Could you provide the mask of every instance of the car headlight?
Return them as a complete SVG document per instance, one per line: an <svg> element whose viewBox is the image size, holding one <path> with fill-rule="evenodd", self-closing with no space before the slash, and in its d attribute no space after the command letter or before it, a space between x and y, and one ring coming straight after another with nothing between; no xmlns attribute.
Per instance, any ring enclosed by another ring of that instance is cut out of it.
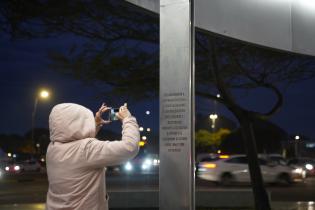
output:
<svg viewBox="0 0 315 210"><path fill-rule="evenodd" d="M14 167L15 172L16 171L20 170L20 165L19 167L18 165Z"/></svg>
<svg viewBox="0 0 315 210"><path fill-rule="evenodd" d="M6 169L4 170L9 171L9 167L8 166L4 168Z"/></svg>
<svg viewBox="0 0 315 210"><path fill-rule="evenodd" d="M133 168L132 164L129 162L127 162L124 167L126 171L131 171Z"/></svg>
<svg viewBox="0 0 315 210"><path fill-rule="evenodd" d="M307 170L313 170L313 168L314 168L312 164L306 164L305 167Z"/></svg>
<svg viewBox="0 0 315 210"><path fill-rule="evenodd" d="M153 162L151 159L145 159L141 167L143 171L144 170L147 170L152 166Z"/></svg>
<svg viewBox="0 0 315 210"><path fill-rule="evenodd" d="M152 160L150 159L145 159L145 160L143 164L150 166L152 165Z"/></svg>
<svg viewBox="0 0 315 210"><path fill-rule="evenodd" d="M158 159L154 159L153 162L154 167L155 166L159 165L159 160Z"/></svg>
<svg viewBox="0 0 315 210"><path fill-rule="evenodd" d="M303 173L303 169L301 168L297 168L293 170L294 173L298 173L299 174Z"/></svg>
<svg viewBox="0 0 315 210"><path fill-rule="evenodd" d="M143 164L142 163L142 168L141 166L142 170L146 170L149 169L149 165Z"/></svg>

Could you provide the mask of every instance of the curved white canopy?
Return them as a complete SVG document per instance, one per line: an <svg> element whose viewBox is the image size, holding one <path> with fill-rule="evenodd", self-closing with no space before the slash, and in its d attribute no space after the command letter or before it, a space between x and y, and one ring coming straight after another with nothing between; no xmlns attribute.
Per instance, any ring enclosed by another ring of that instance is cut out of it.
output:
<svg viewBox="0 0 315 210"><path fill-rule="evenodd" d="M195 0L195 23L196 27L215 33L241 40L264 46L296 53L306 54L315 56L315 0ZM160 7L159 0L125 0L131 3L149 10L158 13Z"/></svg>

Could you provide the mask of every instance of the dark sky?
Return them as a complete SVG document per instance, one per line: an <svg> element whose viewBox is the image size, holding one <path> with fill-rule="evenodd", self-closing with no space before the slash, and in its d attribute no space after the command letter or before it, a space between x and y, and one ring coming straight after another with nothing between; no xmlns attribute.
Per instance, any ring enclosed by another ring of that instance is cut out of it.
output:
<svg viewBox="0 0 315 210"><path fill-rule="evenodd" d="M41 87L49 88L52 92L52 96L50 100L46 101L40 101L38 105L36 123L36 127L48 127L48 117L50 109L57 103L66 102L72 102L81 104L89 108L93 111L97 110L102 101L110 100L106 96L101 100L96 97L101 91L99 88L87 86L78 81L54 71L48 68L49 61L47 54L49 50L57 50L61 51L66 50L75 42L80 42L80 40L71 36L65 36L56 38L13 41L6 37L0 36L0 71L1 75L0 84L1 87L0 92L1 97L0 106L0 133L12 133L23 134L31 128L31 113L33 108L35 93ZM315 113L314 109L315 105L315 80L311 79L291 86L284 91L284 105L280 112L273 116L271 120L290 134L303 134L311 137L315 137L314 121L315 117ZM141 126L153 128L157 133L158 127L158 100L151 100L129 105L129 107L138 120ZM242 94L238 94L238 99L240 103L248 107L253 107L259 110L264 110L272 104L272 96L263 90L259 90L254 93ZM212 100L197 99L196 103L197 111L207 115L214 111ZM223 106L218 104L217 108L219 115L223 114L235 121L233 117ZM108 128L118 131L121 125L117 122L107 126ZM145 115L145 110L151 110L151 115Z"/></svg>
<svg viewBox="0 0 315 210"><path fill-rule="evenodd" d="M48 101L39 100L36 118L36 127L48 127L48 118L51 108L58 103L69 102L80 104L90 108L94 113L104 100L104 102L111 100L104 96L103 99L99 99L99 94L104 91L92 86L88 86L79 81L52 70L48 66L50 61L47 56L49 50L65 51L72 43L80 41L76 38L69 36L58 38L12 41L6 37L0 37L0 71L1 75L0 84L1 88L0 91L1 97L0 108L1 120L0 133L4 133L8 134L13 133L23 134L31 128L31 114L33 109L36 91L43 87L51 90L52 96ZM129 108L134 115L138 117L139 124L148 127L153 128L154 124L158 119L158 105L157 101L146 101L136 104L129 104ZM119 131L121 125L117 122L107 125L109 129ZM150 116L145 114L145 110L151 110ZM107 104L115 107L121 104Z"/></svg>

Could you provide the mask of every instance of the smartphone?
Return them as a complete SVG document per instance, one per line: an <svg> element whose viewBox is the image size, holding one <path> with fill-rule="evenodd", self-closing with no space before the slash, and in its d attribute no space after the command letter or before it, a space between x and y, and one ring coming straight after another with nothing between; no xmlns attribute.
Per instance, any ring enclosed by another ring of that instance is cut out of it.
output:
<svg viewBox="0 0 315 210"><path fill-rule="evenodd" d="M119 111L119 108L111 108L109 112L109 117L107 118L111 121L119 120L118 119L116 115L116 113L120 112Z"/></svg>

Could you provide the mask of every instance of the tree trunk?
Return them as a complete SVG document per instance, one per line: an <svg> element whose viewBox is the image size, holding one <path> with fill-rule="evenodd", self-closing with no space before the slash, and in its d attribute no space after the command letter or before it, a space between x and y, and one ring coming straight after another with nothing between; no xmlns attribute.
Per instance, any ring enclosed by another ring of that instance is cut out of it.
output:
<svg viewBox="0 0 315 210"><path fill-rule="evenodd" d="M258 210L271 210L269 199L269 197L265 189L261 172L260 165L258 159L255 137L252 122L245 116L241 116L239 120L241 127L241 131L246 152L247 156L250 175L251 179L251 183L255 201L255 209Z"/></svg>

